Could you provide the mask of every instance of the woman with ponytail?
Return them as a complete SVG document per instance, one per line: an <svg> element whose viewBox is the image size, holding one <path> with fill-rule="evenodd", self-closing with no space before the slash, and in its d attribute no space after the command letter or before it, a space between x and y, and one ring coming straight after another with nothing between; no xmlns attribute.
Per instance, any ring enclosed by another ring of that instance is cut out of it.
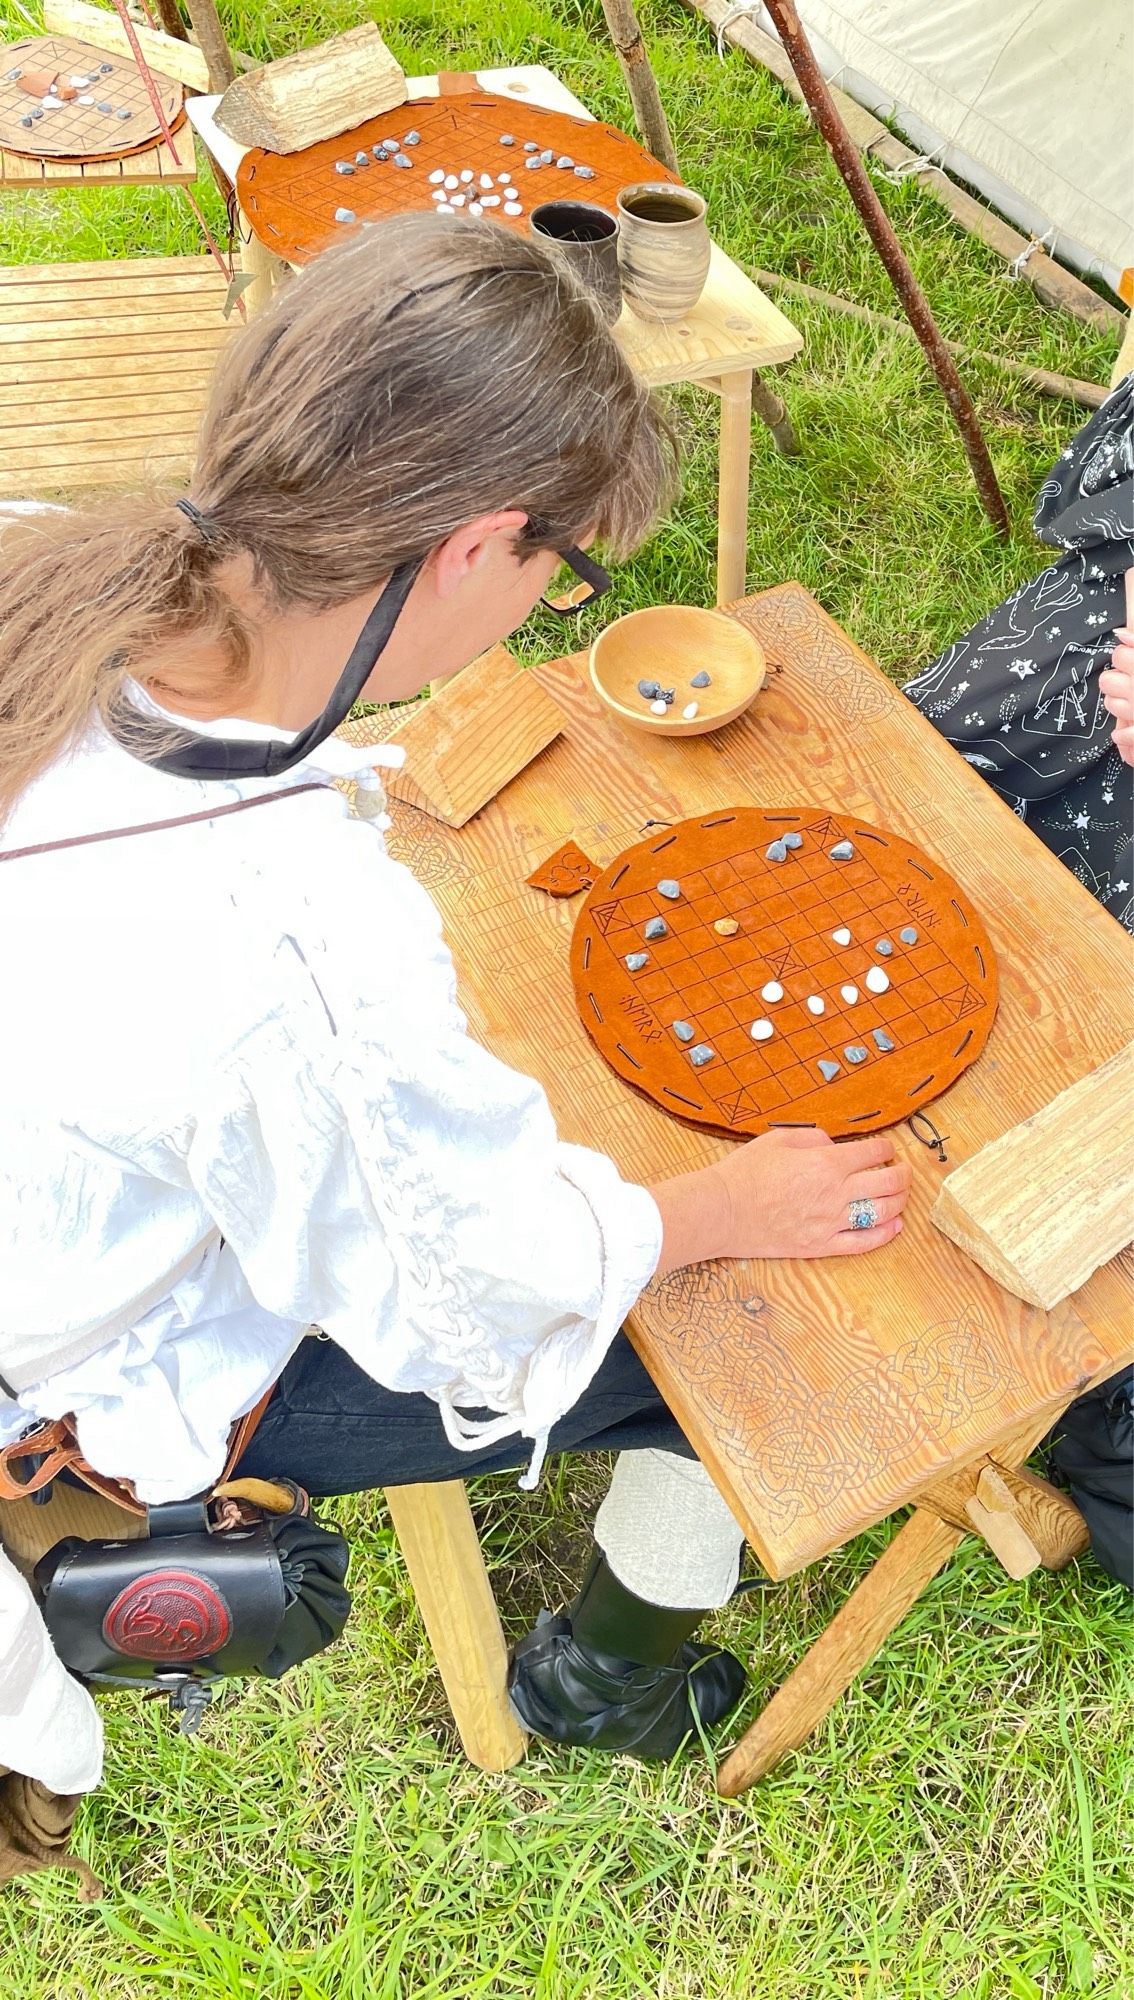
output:
<svg viewBox="0 0 1134 2000"><path fill-rule="evenodd" d="M668 1757L693 1725L727 1713L744 1681L732 1656L690 1643L695 1625L735 1589L742 1536L618 1328L653 1273L714 1256L830 1256L884 1245L900 1227L908 1177L883 1137L834 1146L819 1133L776 1133L734 1149L716 1166L649 1189L625 1182L608 1158L558 1140L542 1090L468 1038L436 910L409 872L386 855L380 818L353 818L334 783L396 753L352 750L331 735L355 700L398 701L466 663L523 622L564 560L594 580L589 543L621 556L643 539L671 489L669 435L593 307L536 245L488 223L428 216L388 222L325 254L227 349L204 421L190 494L24 514L0 532L0 932L6 944L0 1106L0 1446L39 1421L69 1416L88 1464L155 1504L206 1491L220 1474L232 1422L275 1388L239 1471L292 1478L317 1495L516 1467L532 1482L547 1450L623 1450L596 1524L596 1555L575 1604L522 1641L512 1666L512 1699L527 1725L561 1741ZM98 1719L87 1694L61 1672L24 1585L0 1555L0 1762L65 1793L98 1781ZM847 1204L871 1198L877 1226L852 1232Z"/></svg>

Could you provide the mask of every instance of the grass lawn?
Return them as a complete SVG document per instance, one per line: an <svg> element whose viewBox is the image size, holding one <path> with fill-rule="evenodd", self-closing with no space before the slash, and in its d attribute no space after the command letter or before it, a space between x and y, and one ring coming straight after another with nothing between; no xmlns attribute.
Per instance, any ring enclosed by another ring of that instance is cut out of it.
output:
<svg viewBox="0 0 1134 2000"><path fill-rule="evenodd" d="M513 1774L486 1778L463 1763L379 1498L362 1496L337 1510L354 1538L355 1619L344 1644L284 1682L233 1694L187 1746L152 1707L107 1700L107 1781L82 1814L79 1844L112 1885L107 1902L79 1909L66 1878L44 1878L0 1896L0 1993L13 2000L497 2000L1057 2000L1085 1992L1115 2000L1134 1991L1129 1876L1132 1751L1129 1600L1087 1563L1017 1585L973 1542L930 1590L814 1742L735 1805L718 1801L702 1754L663 1771L536 1749ZM1011 546L999 546L980 513L958 440L914 343L781 298L806 344L783 380L806 456L788 463L756 431L749 587L798 576L899 681L1045 560L1029 528L1031 497L1083 414L1039 398L986 367L967 371L1016 526ZM656 0L644 15L685 176L708 195L714 231L734 256L890 312L889 288L818 138L776 85L732 53L719 65L708 32L671 0ZM472 7L236 0L222 8L234 45L268 57L374 15L408 70L545 60L600 114L627 123L630 113L596 0L486 0ZM948 336L1105 382L1114 344L1045 308L914 185L879 188ZM558 1603L580 1572L603 1467L562 1462L530 1497L505 1478L477 1489L482 1531L509 1631L519 1633L542 1602ZM153 191L7 199L0 214L0 262L197 251L198 231L177 193ZM709 398L689 391L678 402L688 471L679 514L619 577L614 612L662 596L712 602L716 417ZM749 1716L823 1626L888 1537L884 1527L801 1577L750 1595L717 1628L753 1662ZM17 0L0 0L12 37L39 23ZM531 627L530 657L557 649L558 632ZM220 206L206 177L197 192L218 230Z"/></svg>

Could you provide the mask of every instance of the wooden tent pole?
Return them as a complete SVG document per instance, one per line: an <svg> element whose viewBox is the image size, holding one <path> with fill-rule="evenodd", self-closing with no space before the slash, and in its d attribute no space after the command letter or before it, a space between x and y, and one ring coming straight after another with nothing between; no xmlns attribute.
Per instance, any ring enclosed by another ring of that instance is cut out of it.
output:
<svg viewBox="0 0 1134 2000"><path fill-rule="evenodd" d="M216 92L222 92L235 80L236 68L222 29L214 0L186 0L187 9L196 40L207 62L211 87Z"/></svg>
<svg viewBox="0 0 1134 2000"><path fill-rule="evenodd" d="M155 0L155 5L162 31L172 38L187 41L188 33L178 7L177 0Z"/></svg>
<svg viewBox="0 0 1134 2000"><path fill-rule="evenodd" d="M644 42L632 0L602 0L603 10L614 47L629 89L640 134L647 148L673 172L678 172L675 150L657 83Z"/></svg>
<svg viewBox="0 0 1134 2000"><path fill-rule="evenodd" d="M958 427L984 510L1000 537L1008 539L1010 526L1006 507L972 402L876 192L822 76L792 0L765 0L806 102L887 271Z"/></svg>

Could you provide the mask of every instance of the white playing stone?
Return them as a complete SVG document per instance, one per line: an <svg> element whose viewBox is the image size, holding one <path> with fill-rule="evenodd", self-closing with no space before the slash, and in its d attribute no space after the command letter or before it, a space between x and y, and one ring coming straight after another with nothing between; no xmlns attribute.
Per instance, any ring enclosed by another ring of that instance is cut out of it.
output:
<svg viewBox="0 0 1134 2000"><path fill-rule="evenodd" d="M446 203L446 192L442 186L431 190L431 200L435 203Z"/></svg>
<svg viewBox="0 0 1134 2000"><path fill-rule="evenodd" d="M659 699L651 702L650 707L652 713L663 716L668 713L668 704L664 701Z"/></svg>
<svg viewBox="0 0 1134 2000"><path fill-rule="evenodd" d="M451 196L452 207L456 208L464 208L466 198L464 193L457 193Z"/></svg>
<svg viewBox="0 0 1134 2000"><path fill-rule="evenodd" d="M461 184L466 186L472 182L474 178L473 172L466 168L460 172L459 181Z"/></svg>
<svg viewBox="0 0 1134 2000"><path fill-rule="evenodd" d="M765 1041L773 1036L775 1031L772 1022L766 1019L758 1019L751 1024L750 1035L754 1041Z"/></svg>
<svg viewBox="0 0 1134 2000"><path fill-rule="evenodd" d="M695 702L690 702L683 708L682 713L683 719L694 719L698 713L698 704Z"/></svg>
<svg viewBox="0 0 1134 2000"><path fill-rule="evenodd" d="M438 205L436 213L450 215L455 212L451 204L447 202L443 202Z"/></svg>
<svg viewBox="0 0 1134 2000"><path fill-rule="evenodd" d="M501 197L496 194L484 194L481 204L483 208L493 208L500 205L501 201Z"/></svg>
<svg viewBox="0 0 1134 2000"><path fill-rule="evenodd" d="M444 184L446 177L443 169L436 168L429 174L428 179L431 185L439 186Z"/></svg>
<svg viewBox="0 0 1134 2000"><path fill-rule="evenodd" d="M502 173L496 176L497 185L504 187L508 187L511 182L511 176L507 173Z"/></svg>
<svg viewBox="0 0 1134 2000"><path fill-rule="evenodd" d="M520 199L518 192L514 187L508 186L503 191L503 197L506 203L509 201L518 202Z"/></svg>
<svg viewBox="0 0 1134 2000"><path fill-rule="evenodd" d="M94 96L89 94L79 95L77 100L78 104L86 106L94 103Z"/></svg>
<svg viewBox="0 0 1134 2000"><path fill-rule="evenodd" d="M890 980L884 969L880 967L873 967L866 973L865 984L869 991L875 994L884 993L890 987Z"/></svg>
<svg viewBox="0 0 1134 2000"><path fill-rule="evenodd" d="M506 201L504 205L504 213L508 215L517 216L523 213L521 204L517 201Z"/></svg>
<svg viewBox="0 0 1134 2000"><path fill-rule="evenodd" d="M774 980L766 983L761 989L761 998L768 1003L776 1003L782 1000L784 996L784 988L779 982Z"/></svg>
<svg viewBox="0 0 1134 2000"><path fill-rule="evenodd" d="M460 185L457 175L449 174L444 177L443 186L449 190L456 190Z"/></svg>
<svg viewBox="0 0 1134 2000"><path fill-rule="evenodd" d="M479 185L481 189L487 191L492 189L494 185L493 177L486 173L482 173L479 177Z"/></svg>
<svg viewBox="0 0 1134 2000"><path fill-rule="evenodd" d="M483 215L483 205L479 202L475 201L471 201L469 205L469 212L471 216L479 217Z"/></svg>
<svg viewBox="0 0 1134 2000"><path fill-rule="evenodd" d="M842 999L849 1005L855 1004L859 998L859 993L857 987L852 984L845 984L840 989Z"/></svg>
<svg viewBox="0 0 1134 2000"><path fill-rule="evenodd" d="M825 1001L820 995L810 995L806 1002L809 1012L816 1016L821 1016L825 1011Z"/></svg>
<svg viewBox="0 0 1134 2000"><path fill-rule="evenodd" d="M848 927L840 927L833 931L832 938L835 943L841 946L849 945L851 941L851 933Z"/></svg>

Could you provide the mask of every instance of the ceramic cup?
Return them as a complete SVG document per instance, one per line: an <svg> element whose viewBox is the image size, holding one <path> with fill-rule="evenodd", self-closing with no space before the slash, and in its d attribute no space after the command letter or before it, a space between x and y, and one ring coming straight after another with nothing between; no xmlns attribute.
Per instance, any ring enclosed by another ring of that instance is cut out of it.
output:
<svg viewBox="0 0 1134 2000"><path fill-rule="evenodd" d="M702 294L708 273L711 249L704 198L689 188L666 183L639 183L624 188L618 196L619 233L619 260L624 298L639 317L654 321L676 320L692 309Z"/></svg>
<svg viewBox="0 0 1134 2000"><path fill-rule="evenodd" d="M532 210L529 219L530 232L553 249L580 282L595 294L604 319L611 324L620 316L622 298L618 256L619 223L611 214L596 205L562 198L542 203Z"/></svg>

